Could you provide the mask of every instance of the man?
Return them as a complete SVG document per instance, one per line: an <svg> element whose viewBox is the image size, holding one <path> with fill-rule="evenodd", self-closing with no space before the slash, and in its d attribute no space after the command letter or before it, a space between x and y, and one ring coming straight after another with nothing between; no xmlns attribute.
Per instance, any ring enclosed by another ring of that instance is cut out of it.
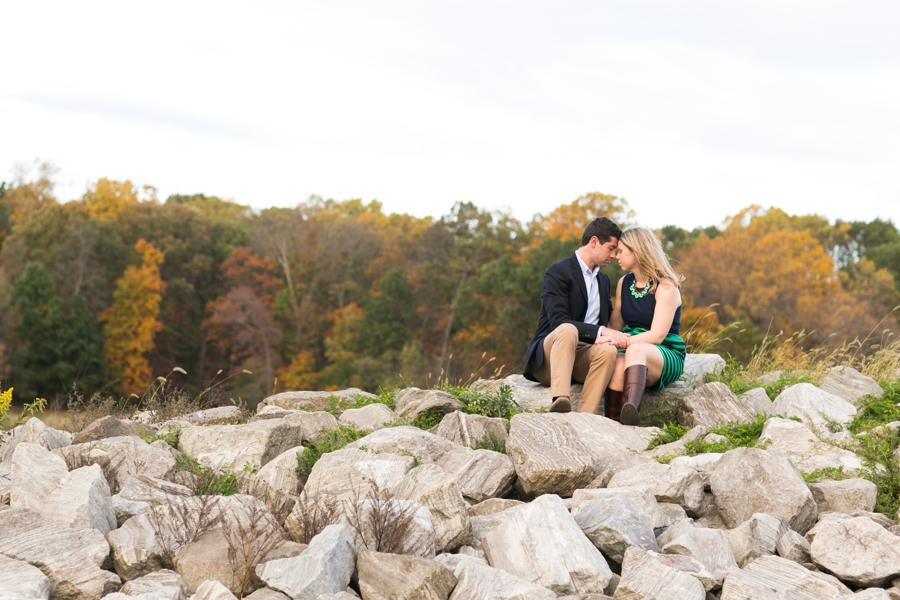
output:
<svg viewBox="0 0 900 600"><path fill-rule="evenodd" d="M618 347L626 347L627 335L606 327L612 312L609 278L601 271L615 256L621 229L610 219L602 217L593 220L584 230L580 248L572 255L550 266L544 275L541 294L542 301L537 331L527 350L524 371L525 378L551 386L553 400L550 412L567 412L571 411L570 386L573 381L585 384L578 411L595 413L614 370ZM614 407L606 407L605 416L616 419Z"/></svg>

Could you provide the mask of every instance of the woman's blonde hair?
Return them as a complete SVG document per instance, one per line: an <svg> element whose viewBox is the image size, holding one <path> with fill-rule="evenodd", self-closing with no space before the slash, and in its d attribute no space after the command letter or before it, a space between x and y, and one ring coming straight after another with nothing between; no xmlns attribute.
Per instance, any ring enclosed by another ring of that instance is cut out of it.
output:
<svg viewBox="0 0 900 600"><path fill-rule="evenodd" d="M660 241L652 231L646 228L637 226L632 226L623 230L620 242L629 248L634 255L636 265L642 274L653 279L650 292L654 293L660 281L669 278L678 288L685 277L676 273L663 249Z"/></svg>

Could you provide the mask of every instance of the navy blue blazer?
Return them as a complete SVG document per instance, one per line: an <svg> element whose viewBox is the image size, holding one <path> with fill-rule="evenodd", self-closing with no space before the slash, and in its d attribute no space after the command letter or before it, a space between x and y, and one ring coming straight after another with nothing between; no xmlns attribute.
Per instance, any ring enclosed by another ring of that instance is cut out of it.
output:
<svg viewBox="0 0 900 600"><path fill-rule="evenodd" d="M563 323L570 323L577 328L580 342L592 343L596 340L600 326L606 326L612 313L612 305L610 301L610 280L604 272L598 271L597 279L599 286L600 304L599 325L592 325L584 322L588 306L587 289L578 259L574 254L550 266L544 275L541 293L542 302L537 330L527 349L523 373L526 378L532 381L537 381L534 375L544 362L543 339Z"/></svg>

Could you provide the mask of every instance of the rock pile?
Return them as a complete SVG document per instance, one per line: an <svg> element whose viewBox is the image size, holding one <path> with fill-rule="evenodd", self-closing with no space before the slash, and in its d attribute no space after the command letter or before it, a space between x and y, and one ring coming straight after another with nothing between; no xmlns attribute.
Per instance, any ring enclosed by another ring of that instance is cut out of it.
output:
<svg viewBox="0 0 900 600"><path fill-rule="evenodd" d="M397 413L380 403L331 415L330 395L312 392L283 393L265 400L249 423L221 424L217 413L186 415L171 422L181 428L177 449L160 440L148 443L140 423L105 417L73 436L33 420L5 435L0 450L0 598L83 600L179 600L394 599L507 600L580 599L661 600L828 599L844 596L900 600L900 525L875 512L876 486L860 478L806 484L800 471L841 467L849 475L863 463L851 450L836 448L860 398L878 387L853 370L837 369L821 388L805 383L787 388L773 403L754 392L737 397L721 384L702 384L702 374L722 367L716 356L690 359L692 387L679 387L671 412L692 429L681 441L646 451L656 428L626 427L597 415L523 412L508 421L463 413L458 400L441 392L408 389L397 400ZM690 440L713 440L707 430L731 422L750 422L763 412L784 415L767 420L759 447L671 459ZM308 472L298 468L298 458L343 424L364 428L372 433L321 457ZM204 473L230 474L233 495L195 495ZM543 391L526 383L513 390L532 409L544 406ZM430 432L398 424L435 411L445 416Z"/></svg>

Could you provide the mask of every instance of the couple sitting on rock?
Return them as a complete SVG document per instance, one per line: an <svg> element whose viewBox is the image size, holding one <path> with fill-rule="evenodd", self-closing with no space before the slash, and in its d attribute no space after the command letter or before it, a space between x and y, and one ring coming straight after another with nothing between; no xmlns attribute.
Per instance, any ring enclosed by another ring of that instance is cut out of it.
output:
<svg viewBox="0 0 900 600"><path fill-rule="evenodd" d="M574 254L550 266L544 275L541 293L542 301L537 331L527 350L524 371L524 377L551 387L552 397L551 412L571 411L570 386L573 381L584 384L578 411L596 413L605 390L605 416L628 425L637 425L639 408L646 385L661 388L679 378L684 370L685 342L679 337L681 304L679 285L683 278L674 272L658 238L647 228L629 227L623 231L610 219L603 217L594 220L585 228L580 247ZM617 284L614 306L610 301L610 280L600 269L615 258L626 273Z"/></svg>

